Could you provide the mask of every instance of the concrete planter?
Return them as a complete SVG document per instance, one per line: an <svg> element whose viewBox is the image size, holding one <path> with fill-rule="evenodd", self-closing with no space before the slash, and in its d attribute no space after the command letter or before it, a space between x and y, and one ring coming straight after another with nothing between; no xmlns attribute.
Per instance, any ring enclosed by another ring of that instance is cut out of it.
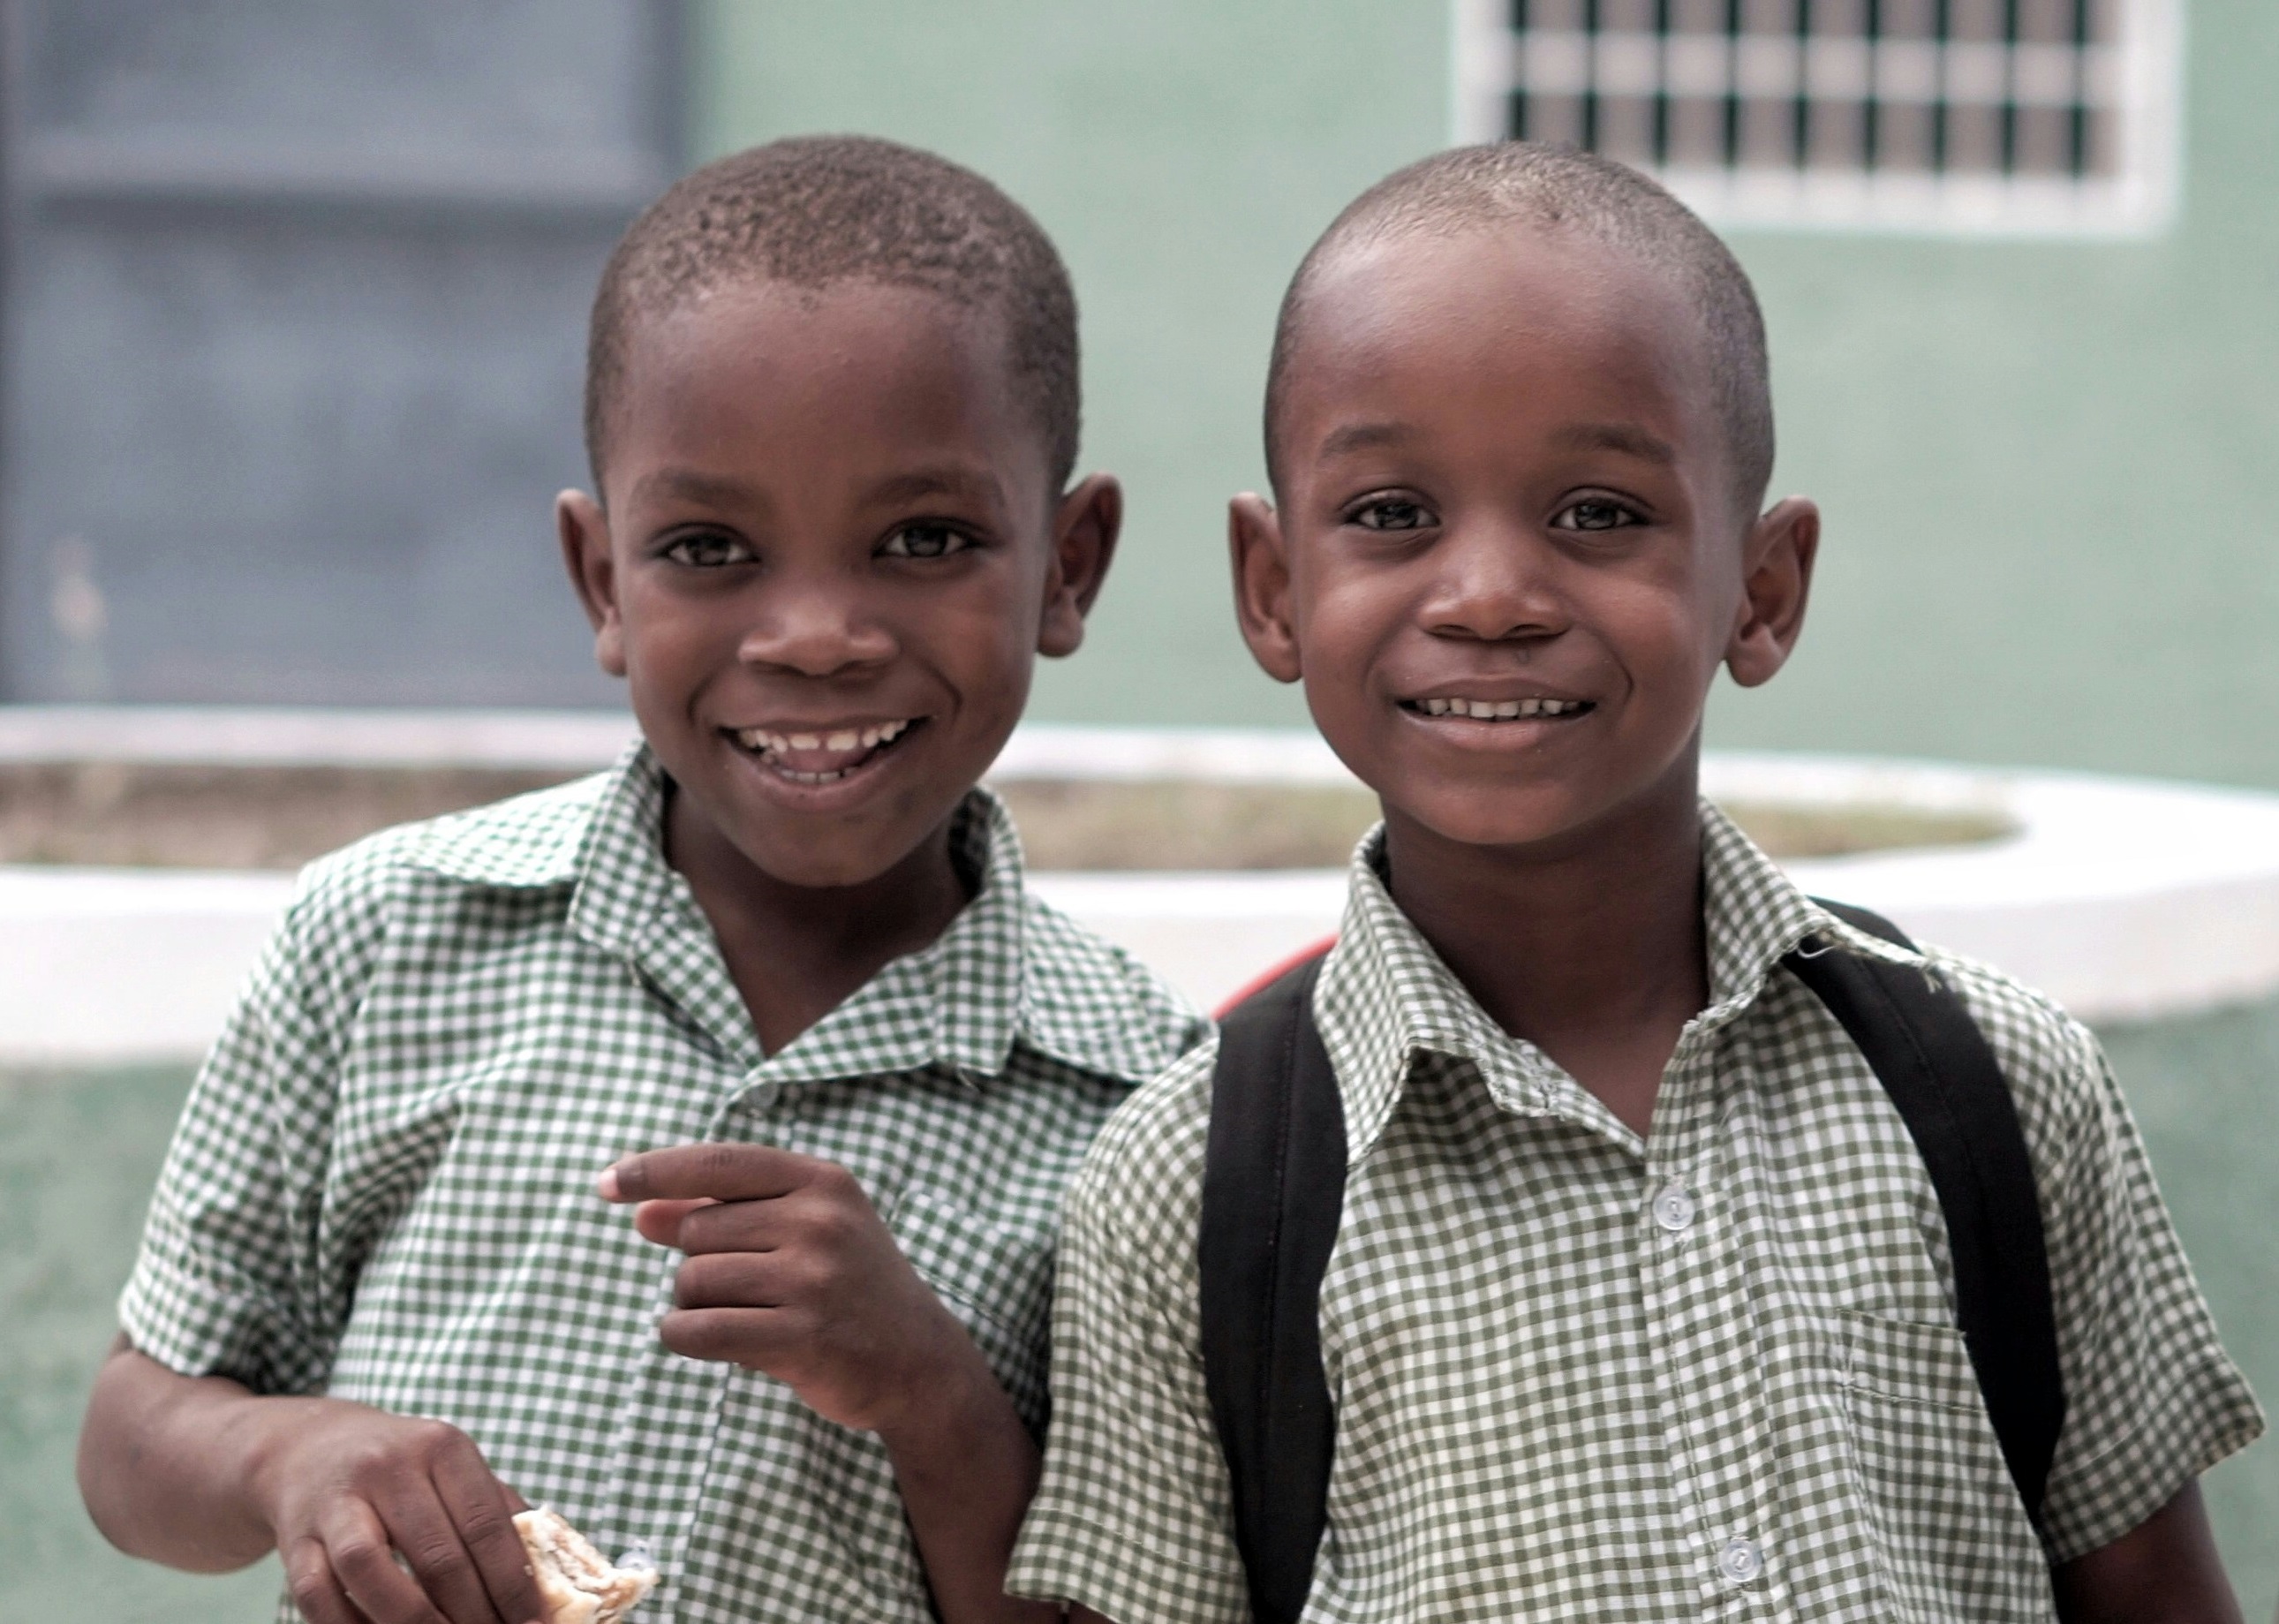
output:
<svg viewBox="0 0 2279 1624"><path fill-rule="evenodd" d="M1976 843L1794 860L1789 869L1810 890L1883 911L1922 938L2000 965L2092 1021L2138 1020L2252 1000L2279 990L2279 796L2153 781L1849 758L1749 754L1712 756L1704 785L1715 798L1755 805L1992 813L2015 832ZM0 1061L180 1059L207 1045L294 886L289 874L0 866ZM605 765L631 733L624 717L579 714L58 710L0 712L0 759L523 766L576 770ZM1147 959L1200 1000L1216 1002L1267 965L1336 928L1344 886L1339 870L1038 874L1040 893ZM1350 781L1329 750L1310 735L1221 730L1089 729L1037 724L1018 733L998 766L997 777L1327 784Z"/></svg>

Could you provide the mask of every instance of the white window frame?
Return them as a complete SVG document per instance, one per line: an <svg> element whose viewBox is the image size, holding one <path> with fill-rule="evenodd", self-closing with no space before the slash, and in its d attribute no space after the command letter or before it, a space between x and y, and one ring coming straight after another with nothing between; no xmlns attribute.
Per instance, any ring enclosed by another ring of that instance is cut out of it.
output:
<svg viewBox="0 0 2279 1624"><path fill-rule="evenodd" d="M2042 175L1928 174L1788 166L1668 167L1657 176L1713 224L1724 227L1970 236L2136 238L2158 236L2172 227L2179 204L2183 166L2183 0L2122 0L2118 43L2093 48L2087 70L2118 120L2118 173L2077 178ZM1575 35L1540 43L1534 74L1611 91L1650 91L1661 81L1684 84L1692 94L1723 94L1737 79L1746 94L1793 98L1800 82L1836 97L1858 96L1876 71L1885 80L1928 79L1969 96L1974 82L1998 98L2007 80L2004 45L1925 46L1915 54L1885 48L1876 65L1856 42L1816 39L1807 57L1784 40L1748 41L1736 52L1722 39L1677 40L1668 52L1652 39ZM1508 0L1453 0L1453 138L1461 144L1504 139L1511 95L1521 82L1523 50L1509 25ZM2019 47L2012 96L2044 77L2070 79L2072 47Z"/></svg>

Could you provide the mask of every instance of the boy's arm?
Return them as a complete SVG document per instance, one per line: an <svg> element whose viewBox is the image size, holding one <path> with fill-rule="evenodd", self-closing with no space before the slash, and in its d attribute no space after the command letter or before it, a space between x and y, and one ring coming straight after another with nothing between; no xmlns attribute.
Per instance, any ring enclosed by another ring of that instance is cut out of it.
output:
<svg viewBox="0 0 2279 1624"><path fill-rule="evenodd" d="M136 1351L121 1336L100 1372L80 1444L79 1476L85 1504L101 1532L127 1553L191 1571L228 1572L279 1550L296 1605L311 1624L533 1624L547 1616L510 1519L522 1503L492 1474L475 1445L457 1429L324 1397L257 1395L226 1378L183 1376Z"/></svg>
<svg viewBox="0 0 2279 1624"><path fill-rule="evenodd" d="M1006 1563L1039 1474L1037 1451L1010 1401L971 1336L913 1269L852 1175L836 1165L766 1146L706 1143L628 1156L603 1174L600 1193L611 1201L641 1203L634 1219L644 1237L689 1254L676 1277L675 1306L659 1324L662 1340L683 1356L734 1363L777 1377L827 1420L878 1434L887 1451L938 1611L947 1622L1058 1620L1059 1609L1005 1596Z"/></svg>
<svg viewBox="0 0 2279 1624"><path fill-rule="evenodd" d="M2065 1624L2241 1624L2242 1612L2219 1559L2197 1481L2191 1482L2148 1520L2117 1540L2057 1568L2054 1578L2059 1612Z"/></svg>
<svg viewBox="0 0 2279 1624"><path fill-rule="evenodd" d="M922 1395L911 1418L881 1432L938 1609L945 1620L1055 1620L1059 1609L1006 1597L1003 1579L1014 1541L1039 1476L1039 1455L1013 1405L961 1327L954 1328L971 1353L971 1368L936 1395Z"/></svg>
<svg viewBox="0 0 2279 1624"><path fill-rule="evenodd" d="M2197 1484L2198 1474L2261 1433L2263 1421L2252 1393L2223 1349L2158 1189L2139 1132L2094 1036L2071 1020L2019 1020L2017 1005L1988 999L1976 1007L2009 1076L2035 1161L2050 1267L2067 1411L2042 1509L2057 1563L2053 1579L2061 1616L2074 1624L2125 1620L2236 1620L2240 1616L2210 1534ZM1965 986L1985 974L1965 966L1956 971Z"/></svg>
<svg viewBox="0 0 2279 1624"><path fill-rule="evenodd" d="M384 865L352 852L316 867L276 931L190 1093L151 1203L141 1251L119 1307L123 1334L99 1372L81 1439L80 1481L88 1511L107 1538L133 1555L206 1572L240 1567L278 1548L302 1612L319 1624L526 1624L544 1615L507 1518L518 1504L457 1430L312 1395L325 1384L353 1283L310 1263L320 1184L333 1155L342 1035L364 1000L391 917Z"/></svg>
<svg viewBox="0 0 2279 1624"><path fill-rule="evenodd" d="M1063 1210L1053 1308L1052 1420L1042 1479L1017 1549L1009 1582L1019 1593L1078 1603L1077 1614L1128 1624L1239 1624L1250 1616L1247 1585L1232 1535L1232 1492L1206 1390L1200 1345L1198 1231L1213 1047L1206 1046L1144 1088L1110 1118L1070 1187Z"/></svg>

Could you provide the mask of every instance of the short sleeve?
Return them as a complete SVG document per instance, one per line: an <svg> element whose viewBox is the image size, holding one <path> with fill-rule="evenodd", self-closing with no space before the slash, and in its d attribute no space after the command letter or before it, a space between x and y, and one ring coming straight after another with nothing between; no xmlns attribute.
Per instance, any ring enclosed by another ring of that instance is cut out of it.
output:
<svg viewBox="0 0 2279 1624"><path fill-rule="evenodd" d="M340 1049L368 973L376 910L354 905L318 875L281 921L191 1089L160 1174L136 1262L119 1303L120 1325L137 1350L185 1375L223 1374L264 1394L308 1392L324 1384L349 1304L349 1284L326 1279L317 1238L336 1097Z"/></svg>
<svg viewBox="0 0 2279 1624"><path fill-rule="evenodd" d="M1120 1624L1203 1624L1248 1618L1247 1594L1232 1537L1228 1481L1211 1420L1200 1359L1195 1249L1212 1045L1206 1045L1135 1096L1111 1120L1072 1185L1065 1205L1054 1321L1052 1415L1041 1483L1022 1532L1007 1583L1016 1595L1078 1603Z"/></svg>
<svg viewBox="0 0 2279 1624"><path fill-rule="evenodd" d="M2044 1507L2053 1558L2060 1563L2102 1547L2138 1527L2192 1479L2260 1435L2263 1417L2243 1376L2225 1352L2158 1189L2139 1134L2101 1050L2088 1031L2067 1020L2062 1058L2067 1085L2040 1109L2022 1097L2030 1137L2035 1140L2068 1408Z"/></svg>

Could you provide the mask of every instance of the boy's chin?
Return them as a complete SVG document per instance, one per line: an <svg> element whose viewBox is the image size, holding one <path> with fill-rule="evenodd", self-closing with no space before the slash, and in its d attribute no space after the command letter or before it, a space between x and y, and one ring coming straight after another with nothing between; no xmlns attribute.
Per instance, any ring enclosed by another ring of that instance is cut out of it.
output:
<svg viewBox="0 0 2279 1624"><path fill-rule="evenodd" d="M1590 798L1554 791L1515 792L1508 788L1435 797L1385 798L1388 826L1397 843L1402 836L1447 848L1469 848L1485 851L1553 854L1602 821L1612 808Z"/></svg>
<svg viewBox="0 0 2279 1624"><path fill-rule="evenodd" d="M729 829L729 840L746 862L777 885L804 889L826 890L856 889L883 881L906 866L926 843L935 825L912 829L879 829L866 838L862 831L841 828L821 832L794 828Z"/></svg>

